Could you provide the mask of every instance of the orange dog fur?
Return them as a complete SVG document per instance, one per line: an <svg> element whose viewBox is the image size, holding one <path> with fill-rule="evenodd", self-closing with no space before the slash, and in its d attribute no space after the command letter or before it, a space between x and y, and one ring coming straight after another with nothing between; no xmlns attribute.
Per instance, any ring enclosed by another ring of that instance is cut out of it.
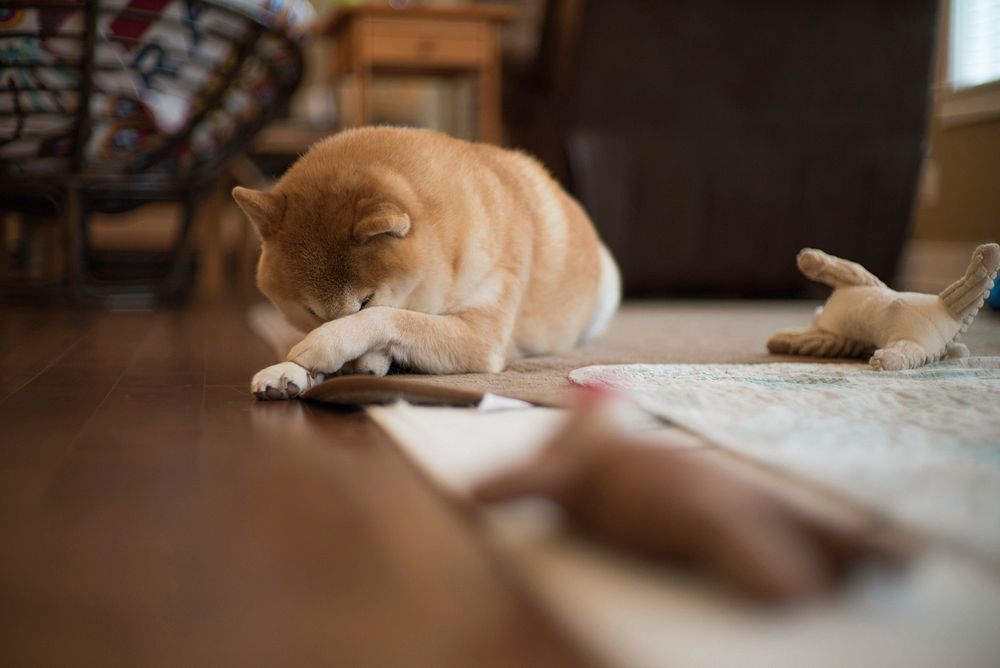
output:
<svg viewBox="0 0 1000 668"><path fill-rule="evenodd" d="M500 372L512 358L562 351L601 334L617 308L620 292L619 271L582 208L533 159L521 153L462 141L428 130L374 127L346 131L317 143L291 167L270 193L235 187L233 197L258 230L263 241L257 276L260 289L305 337L289 351L286 362L263 369L252 380L252 391L260 398L289 398L336 372L385 374L392 363L426 373Z"/></svg>

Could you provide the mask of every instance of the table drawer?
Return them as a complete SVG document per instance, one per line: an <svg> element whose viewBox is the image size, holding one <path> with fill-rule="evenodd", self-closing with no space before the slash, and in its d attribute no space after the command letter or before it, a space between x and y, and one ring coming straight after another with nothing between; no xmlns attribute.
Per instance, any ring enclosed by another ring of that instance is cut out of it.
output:
<svg viewBox="0 0 1000 668"><path fill-rule="evenodd" d="M380 65L406 67L476 67L489 60L490 41L485 33L486 29L481 24L457 21L427 21L381 19L367 21L361 32L363 43L362 47L368 58L375 66Z"/></svg>

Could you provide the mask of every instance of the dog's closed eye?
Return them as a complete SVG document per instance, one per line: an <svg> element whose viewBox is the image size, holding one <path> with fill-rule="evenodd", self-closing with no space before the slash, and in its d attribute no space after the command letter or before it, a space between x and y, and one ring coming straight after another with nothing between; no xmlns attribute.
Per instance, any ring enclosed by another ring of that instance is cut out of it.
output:
<svg viewBox="0 0 1000 668"><path fill-rule="evenodd" d="M360 301L359 310L364 309L371 301L375 297L374 292L365 297Z"/></svg>

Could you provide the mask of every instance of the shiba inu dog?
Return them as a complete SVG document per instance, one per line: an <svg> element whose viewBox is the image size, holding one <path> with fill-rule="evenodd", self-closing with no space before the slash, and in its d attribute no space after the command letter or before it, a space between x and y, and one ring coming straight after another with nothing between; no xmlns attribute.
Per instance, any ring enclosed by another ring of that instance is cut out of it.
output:
<svg viewBox="0 0 1000 668"><path fill-rule="evenodd" d="M521 153L463 141L430 130L372 127L346 131L317 143L291 167L270 193L235 187L233 197L261 234L262 250L257 273L258 287L304 336L288 353L287 361L261 370L252 380L252 391L260 398L291 398L335 372L385 375L391 364L426 373L499 372L514 357L558 352L594 338L605 329L618 306L620 291L619 271L581 206L533 159Z"/></svg>

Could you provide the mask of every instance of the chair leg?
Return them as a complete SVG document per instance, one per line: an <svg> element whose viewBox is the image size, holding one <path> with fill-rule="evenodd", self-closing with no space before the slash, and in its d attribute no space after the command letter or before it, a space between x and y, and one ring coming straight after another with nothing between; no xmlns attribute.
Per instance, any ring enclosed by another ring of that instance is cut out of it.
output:
<svg viewBox="0 0 1000 668"><path fill-rule="evenodd" d="M85 295L85 281L87 262L86 223L86 214L81 190L79 184L71 183L66 194L64 217L66 228L66 280L71 299L75 302L82 302Z"/></svg>
<svg viewBox="0 0 1000 668"><path fill-rule="evenodd" d="M175 298L182 292L189 277L191 250L189 242L200 198L200 193L192 193L184 199L181 225L171 251L171 258L168 270L157 289L157 298L167 300Z"/></svg>
<svg viewBox="0 0 1000 668"><path fill-rule="evenodd" d="M11 250L8 245L10 218L12 214L8 211L0 210L0 285L7 285L10 279L12 273L11 266Z"/></svg>

